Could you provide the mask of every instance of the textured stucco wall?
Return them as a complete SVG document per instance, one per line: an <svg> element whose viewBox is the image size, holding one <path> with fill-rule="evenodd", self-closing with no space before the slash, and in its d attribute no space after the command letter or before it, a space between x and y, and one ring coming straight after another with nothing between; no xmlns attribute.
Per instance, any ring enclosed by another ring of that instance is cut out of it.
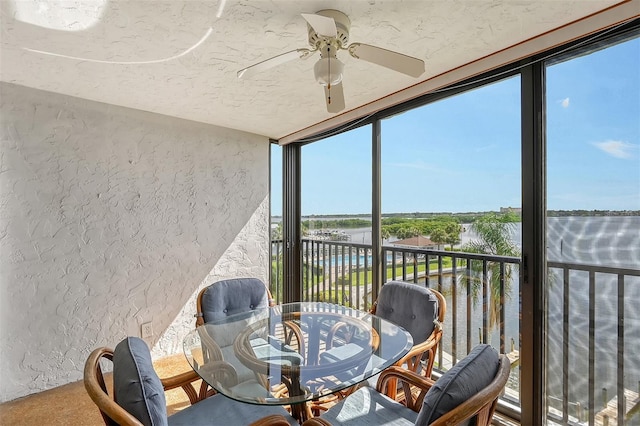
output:
<svg viewBox="0 0 640 426"><path fill-rule="evenodd" d="M7 84L0 82L0 345L0 402L81 379L84 362L90 351L99 346L113 346L126 335L140 335L140 324L152 320L155 335L148 342L156 356L180 351L181 337L194 325L195 295L201 286L218 279L236 276L253 276L266 280L268 273L269 210L268 201L268 140L260 136Z"/></svg>

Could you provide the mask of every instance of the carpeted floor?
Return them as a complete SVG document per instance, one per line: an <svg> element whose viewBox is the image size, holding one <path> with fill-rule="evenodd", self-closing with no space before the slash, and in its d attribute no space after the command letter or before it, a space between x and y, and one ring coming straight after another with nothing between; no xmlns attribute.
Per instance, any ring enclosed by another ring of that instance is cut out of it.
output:
<svg viewBox="0 0 640 426"><path fill-rule="evenodd" d="M105 425L97 407L86 393L83 382L80 381L0 404L0 425L7 426L27 425L68 426L96 426ZM161 378L168 377L191 370L183 354L178 354L173 356L160 359L154 362L154 367ZM180 388L166 392L168 414L171 414L189 405L187 396Z"/></svg>

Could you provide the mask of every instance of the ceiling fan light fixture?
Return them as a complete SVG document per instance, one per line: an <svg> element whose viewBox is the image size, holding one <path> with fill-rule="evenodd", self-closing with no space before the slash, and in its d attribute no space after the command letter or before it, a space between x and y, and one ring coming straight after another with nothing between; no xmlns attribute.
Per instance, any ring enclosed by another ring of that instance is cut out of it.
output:
<svg viewBox="0 0 640 426"><path fill-rule="evenodd" d="M317 82L323 86L335 85L341 82L343 77L344 64L341 61L334 57L325 57L319 59L314 66L314 72Z"/></svg>

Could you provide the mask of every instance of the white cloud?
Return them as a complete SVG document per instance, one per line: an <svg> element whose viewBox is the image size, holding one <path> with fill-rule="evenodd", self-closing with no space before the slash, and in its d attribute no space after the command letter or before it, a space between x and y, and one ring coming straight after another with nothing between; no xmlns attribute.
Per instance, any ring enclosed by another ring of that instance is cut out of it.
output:
<svg viewBox="0 0 640 426"><path fill-rule="evenodd" d="M638 146L627 142L619 141L610 140L602 142L594 142L593 145L608 154L614 157L624 159L632 157L634 151L638 149Z"/></svg>
<svg viewBox="0 0 640 426"><path fill-rule="evenodd" d="M568 98L562 99L564 100L559 101L562 107L564 108L568 108L570 104L570 98L566 97Z"/></svg>

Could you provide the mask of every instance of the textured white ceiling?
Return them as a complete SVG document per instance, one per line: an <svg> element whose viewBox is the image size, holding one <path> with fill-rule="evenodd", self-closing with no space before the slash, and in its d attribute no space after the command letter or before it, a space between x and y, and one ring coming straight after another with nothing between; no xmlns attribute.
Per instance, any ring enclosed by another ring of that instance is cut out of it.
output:
<svg viewBox="0 0 640 426"><path fill-rule="evenodd" d="M522 0L436 0L278 1L274 0L152 1L77 0L73 1L1 0L1 23L0 80L11 83L256 133L277 139L331 117L326 111L322 89L313 78L313 66L317 57L294 61L270 70L248 81L235 78L237 70L283 52L307 46L307 26L300 14L331 8L341 10L352 20L350 42L359 41L425 59L426 74L416 79L352 58L344 50L338 54L345 64L343 84L347 111L462 65L599 11L620 2L613 0L540 1Z"/></svg>

